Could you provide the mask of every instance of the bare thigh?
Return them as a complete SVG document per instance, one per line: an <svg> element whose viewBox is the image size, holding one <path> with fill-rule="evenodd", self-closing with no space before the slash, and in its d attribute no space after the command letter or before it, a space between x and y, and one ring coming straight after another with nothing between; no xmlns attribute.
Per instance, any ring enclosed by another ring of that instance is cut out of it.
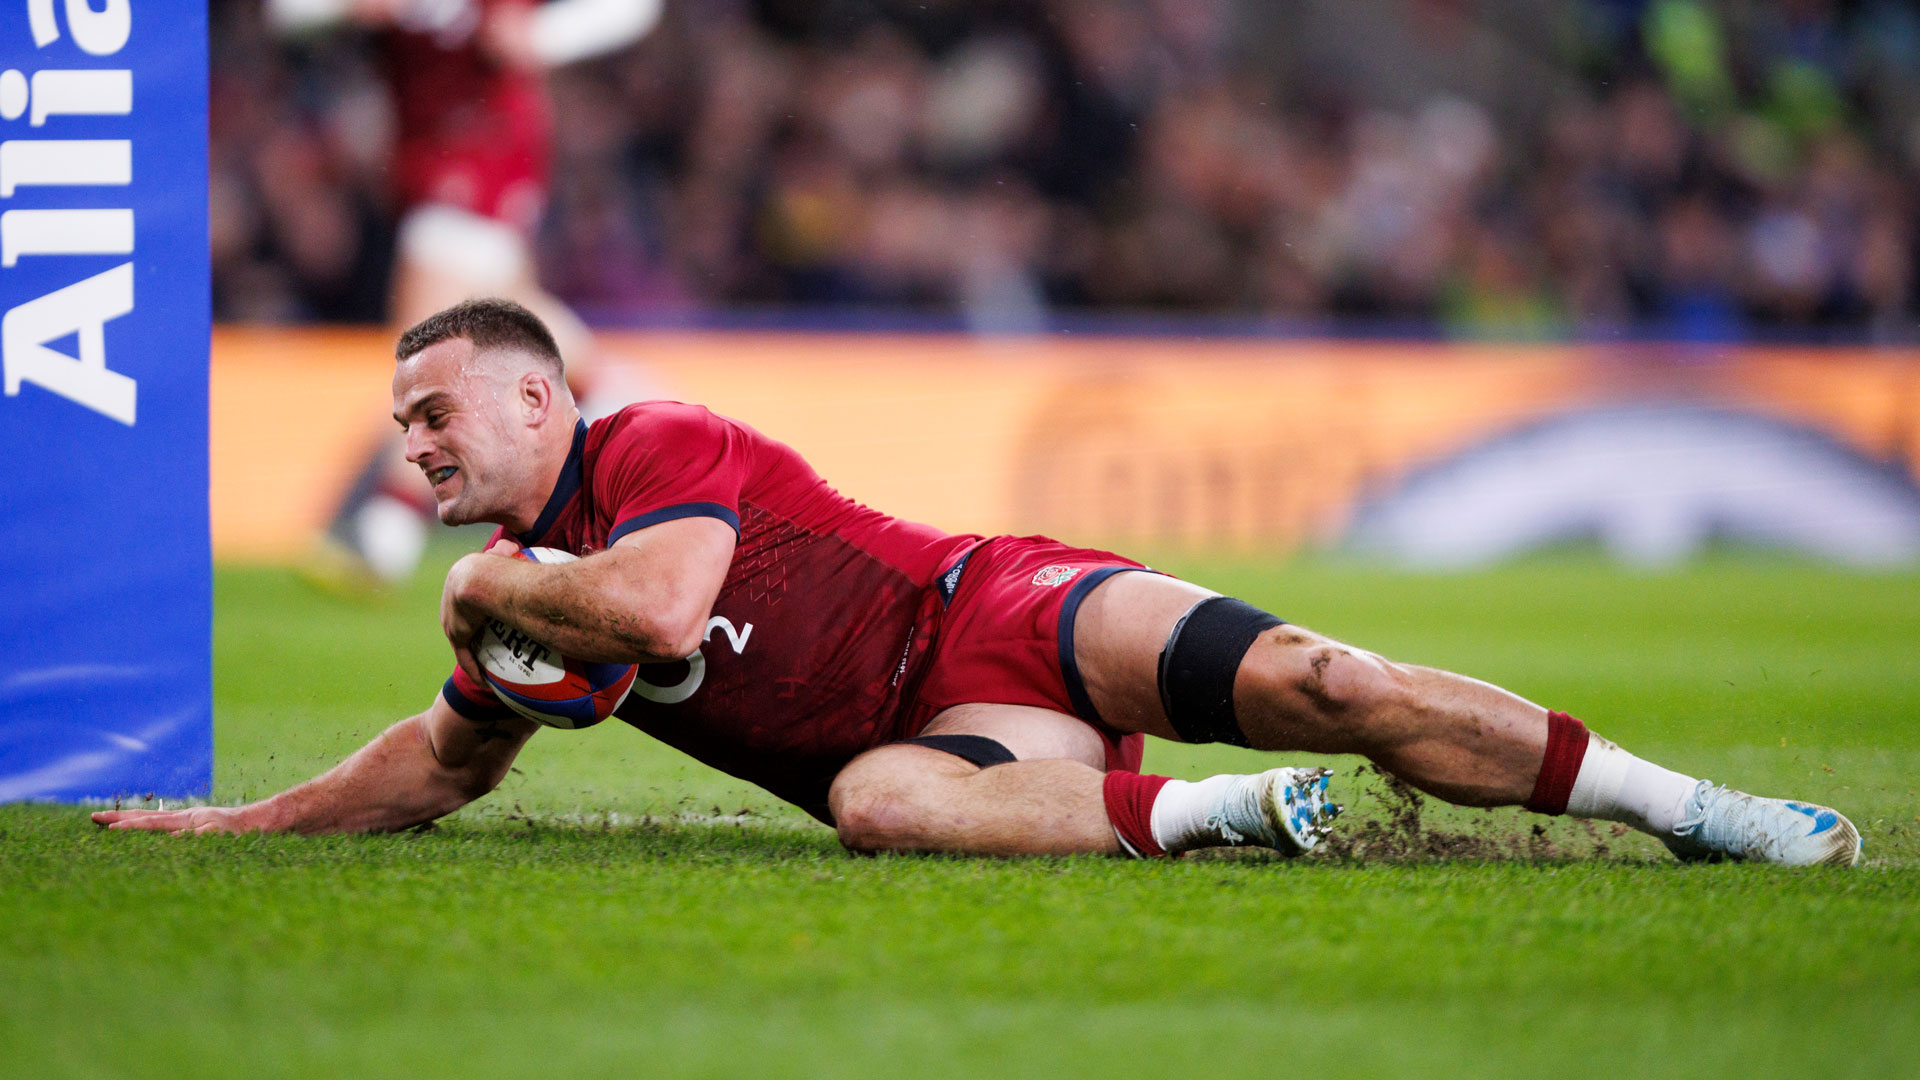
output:
<svg viewBox="0 0 1920 1080"><path fill-rule="evenodd" d="M1020 762L1059 760L1106 770L1106 741L1086 723L1073 716L1037 707L984 703L953 706L938 713L919 735L977 735L1000 742ZM904 783L919 783L934 777L960 778L979 772L979 767L956 755L914 743L894 743L870 749L849 763L835 780L831 800L836 818L841 814L839 803L848 795L860 789L887 788Z"/></svg>
<svg viewBox="0 0 1920 1080"><path fill-rule="evenodd" d="M1113 575L1092 590L1080 606L1074 629L1074 655L1089 697L1103 722L1121 732L1138 732L1178 741L1162 707L1158 686L1158 660L1175 625L1196 603L1220 594L1188 582L1149 572L1127 572Z"/></svg>
<svg viewBox="0 0 1920 1080"><path fill-rule="evenodd" d="M1095 768L1105 769L1106 741L1087 724L1075 717L1043 708L998 704L964 704L943 710L921 731L920 735L965 734L982 736L1002 743L1018 760L1063 759L1077 761Z"/></svg>
<svg viewBox="0 0 1920 1080"><path fill-rule="evenodd" d="M977 735L998 740L1016 755L1017 761L984 770L954 755L915 744L893 744L872 749L848 764L834 781L829 796L830 811L843 845L854 851L908 850L965 852L994 855L1117 853L1118 845L1106 816L1103 798L1104 739L1077 718L1049 710L1022 706L969 704L943 710L921 734Z"/></svg>
<svg viewBox="0 0 1920 1080"><path fill-rule="evenodd" d="M1364 709L1350 708L1343 695L1357 684L1371 688L1383 679L1369 677L1396 667L1363 650L1347 646L1305 628L1284 623L1261 634L1237 664L1233 698L1240 725L1254 748L1348 753L1365 751L1373 724ZM1075 656L1090 698L1105 723L1124 732L1140 732L1181 742L1166 715L1159 692L1159 661L1175 625L1196 604L1219 593L1157 574L1135 572L1115 575L1094 589L1083 604L1075 628ZM1328 664L1337 657L1344 662L1330 674Z"/></svg>
<svg viewBox="0 0 1920 1080"><path fill-rule="evenodd" d="M403 250L394 270L389 313L393 322L403 328L474 295L500 295L528 307L548 326L565 360L570 381L583 376L584 368L598 362L594 337L579 316L562 301L545 290L530 272L523 271L501 280L479 280L446 271L421 260L407 257Z"/></svg>

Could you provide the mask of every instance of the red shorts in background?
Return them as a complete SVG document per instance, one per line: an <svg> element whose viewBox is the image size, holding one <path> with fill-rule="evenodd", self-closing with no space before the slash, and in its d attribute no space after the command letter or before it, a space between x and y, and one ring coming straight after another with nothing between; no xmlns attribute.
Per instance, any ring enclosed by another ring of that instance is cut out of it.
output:
<svg viewBox="0 0 1920 1080"><path fill-rule="evenodd" d="M1071 547L1043 537L997 537L970 549L937 583L944 598L951 591L923 681L917 689L906 729L917 734L940 712L955 705L980 703L1032 706L1076 716L1094 728L1106 742L1108 770L1139 771L1145 737L1114 731L1099 718L1079 675L1072 648L1073 626L1080 604L1096 585L1117 572L1148 569L1142 564L1110 552ZM949 589L956 568L959 576Z"/></svg>

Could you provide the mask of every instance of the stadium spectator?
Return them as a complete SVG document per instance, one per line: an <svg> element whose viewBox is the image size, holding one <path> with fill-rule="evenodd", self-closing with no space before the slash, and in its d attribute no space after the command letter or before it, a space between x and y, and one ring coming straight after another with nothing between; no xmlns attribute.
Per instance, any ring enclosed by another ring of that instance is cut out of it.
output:
<svg viewBox="0 0 1920 1080"><path fill-rule="evenodd" d="M480 294L511 295L541 313L579 364L572 377L584 395L595 393L609 410L633 395L612 389L585 324L538 280L531 238L546 209L551 119L544 73L623 47L648 32L660 16L657 0L267 0L268 23L284 38L358 30L375 56L391 110L391 148L376 148L369 82L334 106L338 140L369 187L383 170L397 221L387 314L403 327L459 299ZM330 188L321 140L299 125L271 128L255 155L256 179L269 231L302 296L325 314L365 302L366 262L372 253L364 201ZM378 440L353 486L341 501L309 570L324 581L396 582L409 577L421 558L431 520L431 499L389 435Z"/></svg>
<svg viewBox="0 0 1920 1080"><path fill-rule="evenodd" d="M1332 823L1327 770L1286 768L1186 782L1138 773L1145 736L1275 750L1364 755L1398 779L1452 802L1621 821L1658 838L1684 860L1727 857L1793 865L1854 865L1861 841L1851 822L1828 808L1755 797L1655 766L1588 732L1581 722L1474 679L1384 660L1111 553L1074 548L1039 537L953 535L888 516L837 494L791 448L692 404L636 403L588 426L574 406L552 336L524 307L478 299L436 314L403 334L396 349L393 414L405 426L408 458L428 476L443 522L500 525L488 549L460 560L447 575L440 614L458 666L434 702L322 777L250 807L95 813L100 825L180 831L363 831L413 828L493 790L538 725L497 696L474 652L491 619L568 657L637 666L620 717L715 767L758 784L837 828L847 848L998 854L1160 854L1250 843L1296 856L1315 846ZM555 547L586 558L551 564L512 557L524 547Z"/></svg>
<svg viewBox="0 0 1920 1080"><path fill-rule="evenodd" d="M980 328L1033 329L1052 311L1144 309L1251 317L1383 319L1472 337L1653 332L1703 337L1820 329L1899 338L1915 328L1915 162L1920 153L1920 19L1908 4L1809 1L1764 8L1705 0L1445 3L1411 0L1260 5L1246 0L1001 0L989 4L685 0L639 45L557 74L556 192L536 247L541 275L555 294L612 321L747 305L894 306L961 315ZM398 210L380 182L394 105L363 50L344 42L287 49L264 39L247 2L226 0L215 21L216 298L223 318L375 319L382 253Z"/></svg>

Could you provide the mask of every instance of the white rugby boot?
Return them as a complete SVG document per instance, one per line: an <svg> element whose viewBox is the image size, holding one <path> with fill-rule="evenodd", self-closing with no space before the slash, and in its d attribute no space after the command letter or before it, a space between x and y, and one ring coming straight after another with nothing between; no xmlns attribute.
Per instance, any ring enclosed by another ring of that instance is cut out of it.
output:
<svg viewBox="0 0 1920 1080"><path fill-rule="evenodd" d="M1307 853L1329 834L1333 821L1344 809L1327 798L1331 771L1325 768L1280 767L1248 777L1243 793L1246 798L1224 800L1218 817L1211 821L1232 844L1254 844L1269 847L1290 858Z"/></svg>
<svg viewBox="0 0 1920 1080"><path fill-rule="evenodd" d="M1831 808L1796 801L1759 797L1701 780L1686 805L1683 818L1662 842L1682 861L1712 861L1724 858L1798 866L1824 865L1853 866L1859 858L1863 844L1856 828L1847 818Z"/></svg>

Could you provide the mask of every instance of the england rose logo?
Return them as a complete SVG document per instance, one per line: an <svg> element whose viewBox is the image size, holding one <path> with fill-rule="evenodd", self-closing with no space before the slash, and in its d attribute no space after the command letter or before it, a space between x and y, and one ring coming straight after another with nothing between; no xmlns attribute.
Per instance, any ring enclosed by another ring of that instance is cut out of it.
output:
<svg viewBox="0 0 1920 1080"><path fill-rule="evenodd" d="M1058 565L1050 565L1043 568L1036 573L1031 582L1036 586L1045 587L1056 586L1069 581L1079 573L1079 568Z"/></svg>

